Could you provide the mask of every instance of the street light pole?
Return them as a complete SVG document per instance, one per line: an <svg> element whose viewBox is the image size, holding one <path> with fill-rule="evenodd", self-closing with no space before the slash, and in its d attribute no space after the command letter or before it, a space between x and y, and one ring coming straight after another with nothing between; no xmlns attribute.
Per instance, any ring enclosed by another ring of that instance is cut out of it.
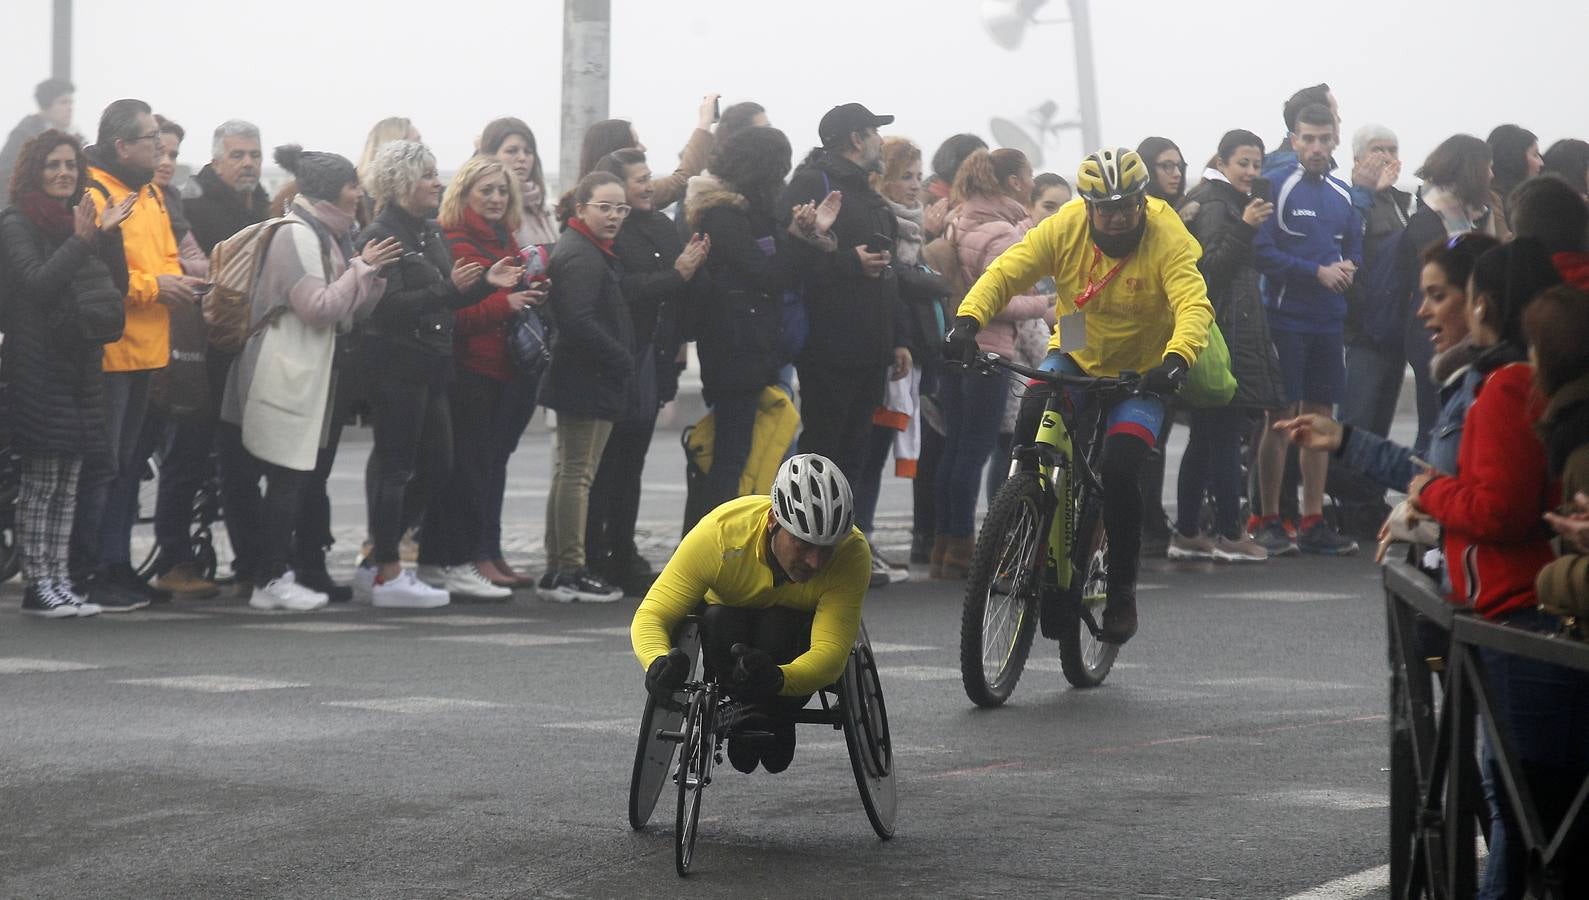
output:
<svg viewBox="0 0 1589 900"><path fill-rule="evenodd" d="M592 124L609 117L611 2L607 0L564 0L561 137L558 175L562 191L571 187L578 176L579 157L583 136Z"/></svg>
<svg viewBox="0 0 1589 900"><path fill-rule="evenodd" d="M69 81L71 77L72 63L72 0L53 0L52 77Z"/></svg>
<svg viewBox="0 0 1589 900"><path fill-rule="evenodd" d="M1101 147L1101 131L1095 75L1088 0L1069 0L1073 33L1079 104L1079 116L1085 152L1090 153Z"/></svg>

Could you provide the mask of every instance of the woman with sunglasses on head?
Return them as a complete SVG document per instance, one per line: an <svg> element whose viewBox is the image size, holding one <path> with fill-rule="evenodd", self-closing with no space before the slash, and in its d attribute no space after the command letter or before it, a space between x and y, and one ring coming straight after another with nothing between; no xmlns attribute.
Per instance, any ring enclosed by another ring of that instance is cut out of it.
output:
<svg viewBox="0 0 1589 900"><path fill-rule="evenodd" d="M590 487L615 423L627 412L636 369L633 351L633 325L621 289L622 272L613 243L631 210L623 179L600 170L584 176L566 200L573 209L548 263L552 288L547 306L555 336L551 361L541 388L541 404L557 414L552 480L547 503L545 538L547 568L536 589L540 599L558 602L613 602L622 598L623 590L588 571L585 545Z"/></svg>

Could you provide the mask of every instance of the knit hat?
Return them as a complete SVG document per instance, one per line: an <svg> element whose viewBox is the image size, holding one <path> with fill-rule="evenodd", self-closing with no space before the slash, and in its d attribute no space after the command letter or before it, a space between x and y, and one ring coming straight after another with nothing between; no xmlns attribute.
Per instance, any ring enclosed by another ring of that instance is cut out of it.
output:
<svg viewBox="0 0 1589 900"><path fill-rule="evenodd" d="M299 193L310 198L334 202L339 198L344 187L358 182L357 171L353 163L341 155L329 152L306 151L297 145L285 145L274 149L275 162L295 177Z"/></svg>

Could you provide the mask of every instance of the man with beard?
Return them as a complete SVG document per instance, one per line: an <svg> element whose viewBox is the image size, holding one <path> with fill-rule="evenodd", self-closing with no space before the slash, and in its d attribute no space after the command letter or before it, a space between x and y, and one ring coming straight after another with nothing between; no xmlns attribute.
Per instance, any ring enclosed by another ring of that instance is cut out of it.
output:
<svg viewBox="0 0 1589 900"><path fill-rule="evenodd" d="M908 331L889 252L897 233L897 221L887 202L870 186L871 175L882 171L882 141L877 128L893 122L893 116L875 115L859 103L848 103L831 109L819 122L820 146L796 170L778 205L779 225L788 227L795 206L821 202L833 191L841 192L843 205L830 231L838 242L837 252L819 255L803 274L803 297L809 330L802 349L790 345L799 339L786 328L785 347L797 355L803 429L798 444L800 451L828 456L851 481L859 478L862 456L871 429L873 412L883 399L886 379L908 376L912 363L911 351L903 344Z"/></svg>
<svg viewBox="0 0 1589 900"><path fill-rule="evenodd" d="M1107 600L1099 639L1122 645L1137 632L1136 583L1141 544L1142 510L1139 471L1158 442L1165 420L1165 400L1176 392L1207 343L1214 313L1197 263L1202 251L1175 211L1166 202L1146 195L1150 175L1139 153L1123 148L1108 148L1091 154L1081 164L1075 187L1084 204L1066 204L991 263L963 299L942 347L950 362L969 362L977 353L976 333L1014 297L1026 293L1044 276L1055 278L1059 321L1041 369L1113 378L1124 371L1144 373L1138 394L1109 400L1098 412L1107 422L1100 469L1103 491L1103 519L1108 538ZM1031 441L1049 394L1046 386L1027 390L1016 426L1016 443ZM1074 394L1078 414L1091 415L1092 395Z"/></svg>
<svg viewBox="0 0 1589 900"><path fill-rule="evenodd" d="M1299 161L1276 179L1276 214L1259 229L1254 244L1256 266L1263 276L1264 301L1287 392L1287 419L1302 414L1328 415L1344 393L1344 334L1347 306L1346 296L1363 261L1363 223L1348 185L1328 174L1337 140L1335 116L1327 106L1316 104L1302 108L1290 141ZM1280 497L1286 447L1285 436L1267 429L1258 449L1262 515L1255 537L1273 556L1301 550L1312 554L1341 555L1356 553L1357 543L1338 534L1322 517L1322 503L1329 458L1323 451L1301 451L1302 513L1294 543L1280 519Z"/></svg>

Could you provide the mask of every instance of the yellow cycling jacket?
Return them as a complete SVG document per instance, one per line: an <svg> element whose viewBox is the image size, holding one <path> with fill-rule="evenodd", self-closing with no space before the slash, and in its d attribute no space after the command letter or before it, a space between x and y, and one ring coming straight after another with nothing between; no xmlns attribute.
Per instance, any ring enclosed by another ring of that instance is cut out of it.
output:
<svg viewBox="0 0 1589 900"><path fill-rule="evenodd" d="M1090 376L1116 376L1122 371L1146 372L1160 364L1168 352L1176 352L1191 365L1207 344L1213 313L1204 279L1197 265L1202 250L1173 209L1157 198L1147 198L1146 228L1137 251L1127 259L1115 278L1083 307L1088 344L1070 355ZM1086 203L1077 198L1043 221L991 263L963 299L956 314L975 317L984 326L1014 297L1026 293L1041 277L1052 276L1057 284L1056 316L1075 312L1073 299L1085 291L1090 282L1101 281L1121 261L1097 255L1089 233ZM1056 327L1049 349L1060 347L1060 333Z"/></svg>
<svg viewBox="0 0 1589 900"><path fill-rule="evenodd" d="M785 676L781 695L796 696L812 693L838 680L860 627L862 600L870 582L871 549L857 528L839 544L830 562L811 582L775 584L766 533L772 509L769 495L742 497L724 504L703 518L685 537L637 609L630 629L634 651L643 669L671 649L671 631L701 603L753 608L784 607L814 613L809 650L780 668Z"/></svg>

